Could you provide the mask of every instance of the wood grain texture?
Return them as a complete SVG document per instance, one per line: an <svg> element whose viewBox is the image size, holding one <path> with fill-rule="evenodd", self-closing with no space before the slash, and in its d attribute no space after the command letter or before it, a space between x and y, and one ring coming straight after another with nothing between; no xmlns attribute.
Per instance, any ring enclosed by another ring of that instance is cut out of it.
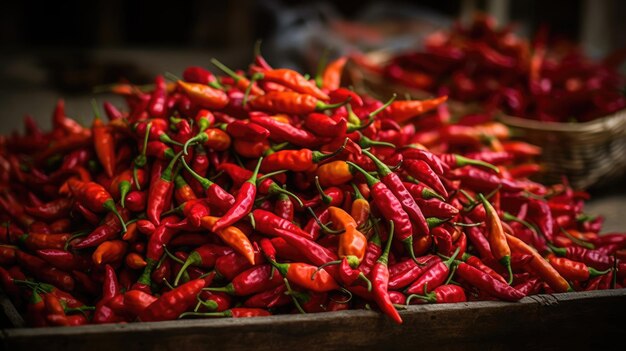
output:
<svg viewBox="0 0 626 351"><path fill-rule="evenodd" d="M459 350L564 349L603 348L618 342L626 329L626 289L531 296L517 303L495 302L477 302L441 305L411 306L401 313L405 323L398 326L380 314L370 311L354 311L241 319L212 319L63 328L5 329L1 331L2 346L7 350L79 350L87 347L91 350L204 350L208 349L231 350L273 350L277 349L316 350L352 350L375 349L404 350Z"/></svg>

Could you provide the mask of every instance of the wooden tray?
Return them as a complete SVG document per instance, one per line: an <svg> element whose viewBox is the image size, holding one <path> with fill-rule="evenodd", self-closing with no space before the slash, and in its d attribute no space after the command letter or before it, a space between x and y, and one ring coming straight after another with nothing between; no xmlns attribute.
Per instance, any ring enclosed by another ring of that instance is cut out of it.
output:
<svg viewBox="0 0 626 351"><path fill-rule="evenodd" d="M447 350L576 349L598 349L621 344L626 330L626 289L529 296L517 303L497 302L476 302L452 304L411 306L400 312L405 324L397 325L378 313L370 311L349 311L300 315L289 315L242 319L210 319L128 324L27 329L23 328L0 330L1 347L5 350L125 350L263 350L286 349L301 351L308 350L422 350L426 349Z"/></svg>

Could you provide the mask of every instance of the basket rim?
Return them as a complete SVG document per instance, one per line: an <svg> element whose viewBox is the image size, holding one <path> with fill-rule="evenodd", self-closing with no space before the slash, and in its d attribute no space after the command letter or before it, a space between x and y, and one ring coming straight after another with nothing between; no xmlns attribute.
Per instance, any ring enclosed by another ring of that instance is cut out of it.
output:
<svg viewBox="0 0 626 351"><path fill-rule="evenodd" d="M587 122L557 122L539 121L526 118L509 115L501 113L497 116L498 120L510 126L514 127L546 131L565 132L572 132L585 131L595 127L600 127L606 124L622 123L626 123L626 107L613 113Z"/></svg>

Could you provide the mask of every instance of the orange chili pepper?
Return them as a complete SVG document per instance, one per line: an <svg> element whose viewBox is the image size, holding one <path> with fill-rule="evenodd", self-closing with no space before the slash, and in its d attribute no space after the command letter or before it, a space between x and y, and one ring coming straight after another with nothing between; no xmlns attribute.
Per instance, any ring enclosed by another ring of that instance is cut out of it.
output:
<svg viewBox="0 0 626 351"><path fill-rule="evenodd" d="M269 141L265 140L259 141L249 141L241 139L233 139L233 145L235 152L240 155L247 158L258 158L264 155L266 151L270 149Z"/></svg>
<svg viewBox="0 0 626 351"><path fill-rule="evenodd" d="M92 129L94 144L94 148L99 161L102 165L105 172L108 177L113 177L115 168L115 141L107 126L102 121L99 115L97 113L92 125Z"/></svg>
<svg viewBox="0 0 626 351"><path fill-rule="evenodd" d="M306 79L299 73L290 69L273 69L253 74L253 80L262 80L277 83L283 85L296 92L310 95L321 100L329 100L329 96L316 87L315 84Z"/></svg>
<svg viewBox="0 0 626 351"><path fill-rule="evenodd" d="M386 109L382 113L383 116L394 120L399 123L405 122L417 116L436 108L447 100L447 96L443 96L428 100L413 100L395 101Z"/></svg>
<svg viewBox="0 0 626 351"><path fill-rule="evenodd" d="M354 190L355 198L351 206L351 215L354 219L357 225L357 228L365 224L369 219L370 214L371 210L369 201L366 200L361 193L356 185L352 184Z"/></svg>
<svg viewBox="0 0 626 351"><path fill-rule="evenodd" d="M243 256L253 265L255 264L254 249L247 236L239 229L233 226L229 226L214 233L219 237L228 245ZM202 227L210 230L220 218L211 216L206 216L202 218L201 223Z"/></svg>
<svg viewBox="0 0 626 351"><path fill-rule="evenodd" d="M97 265L101 265L114 262L121 260L126 252L128 245L127 243L121 240L113 240L109 241L106 241L99 245L96 249L92 255L93 262Z"/></svg>
<svg viewBox="0 0 626 351"><path fill-rule="evenodd" d="M353 179L353 175L348 164L344 161L332 161L319 166L316 171L316 174L319 178L320 184L324 187L341 185L347 183Z"/></svg>
<svg viewBox="0 0 626 351"><path fill-rule="evenodd" d="M349 214L342 209L337 207L332 206L328 208L330 217L334 224L339 229L345 229L344 233L340 235L339 241L338 254L339 258L347 258L348 262L352 268L356 268L360 263L363 260L367 246L367 238L361 232L357 230L357 223Z"/></svg>
<svg viewBox="0 0 626 351"><path fill-rule="evenodd" d="M143 269L147 264L147 263L140 254L134 252L130 252L126 257L125 260L126 266L132 269L138 270L139 269Z"/></svg>
<svg viewBox="0 0 626 351"><path fill-rule="evenodd" d="M133 222L127 225L127 230L124 234L122 238L125 241L130 241L128 242L135 241L138 237L138 235L137 222Z"/></svg>
<svg viewBox="0 0 626 351"><path fill-rule="evenodd" d="M532 255L533 257L527 266L530 268L546 282L551 288L557 292L564 292L573 291L566 279L561 276L559 272L534 249L520 239L507 233L506 235L506 239L510 247L515 251Z"/></svg>
<svg viewBox="0 0 626 351"><path fill-rule="evenodd" d="M194 83L190 83L181 80L177 81L178 85L189 98L194 103L204 108L213 109L220 109L225 107L229 101L227 94L222 91L203 84Z"/></svg>
<svg viewBox="0 0 626 351"><path fill-rule="evenodd" d="M337 59L328 64L325 69L323 73L322 80L322 87L331 91L339 88L340 86L343 69L348 59L348 58L344 56Z"/></svg>
<svg viewBox="0 0 626 351"><path fill-rule="evenodd" d="M482 202L486 212L486 224L488 236L488 239L493 257L506 267L509 273L509 284L512 282L513 278L511 267L511 251L506 239L505 233L503 229L501 221L496 211L486 198L482 194L478 194L479 197Z"/></svg>

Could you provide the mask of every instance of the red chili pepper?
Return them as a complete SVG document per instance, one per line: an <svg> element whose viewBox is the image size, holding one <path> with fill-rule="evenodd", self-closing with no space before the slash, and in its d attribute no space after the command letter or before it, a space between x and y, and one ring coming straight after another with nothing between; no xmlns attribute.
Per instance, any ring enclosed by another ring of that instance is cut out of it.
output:
<svg viewBox="0 0 626 351"><path fill-rule="evenodd" d="M38 279L58 287L66 291L71 291L74 289L75 283L74 279L68 274L56 268L50 266L43 260L35 256L30 255L22 251L16 251L16 257L20 266L31 273Z"/></svg>
<svg viewBox="0 0 626 351"><path fill-rule="evenodd" d="M214 232L218 231L237 222L249 213L252 209L256 195L256 182L258 173L262 162L262 158L260 158L252 175L241 187L236 196L235 202L231 208L212 226L211 230Z"/></svg>
<svg viewBox="0 0 626 351"><path fill-rule="evenodd" d="M138 319L142 321L155 321L172 320L177 318L196 303L196 295L199 294L205 285L205 281L202 279L197 279L188 282L170 291L165 293L141 312L139 315Z"/></svg>
<svg viewBox="0 0 626 351"><path fill-rule="evenodd" d="M255 266L239 274L227 286L218 288L208 288L209 291L220 292L224 292L232 295L241 296L251 295L262 292L266 290L271 289L283 284L282 278L277 274L272 275L272 266L268 264L264 264L262 265Z"/></svg>
<svg viewBox="0 0 626 351"><path fill-rule="evenodd" d="M274 308L283 306L287 305L292 302L292 298L286 294L287 290L286 285L280 285L275 288L267 290L263 292L254 295L244 301L243 306L250 308Z"/></svg>
<svg viewBox="0 0 626 351"><path fill-rule="evenodd" d="M119 219L112 213L108 213L105 217L101 225L97 227L86 237L76 244L71 243L73 247L77 249L81 249L98 245L105 241L113 239L118 236L119 232L123 229ZM119 213L124 221L129 218L129 214L128 210L120 208Z"/></svg>
<svg viewBox="0 0 626 351"><path fill-rule="evenodd" d="M398 270L398 264L389 267L390 275L388 286L389 289L393 290L397 290L405 288L413 282L429 267L429 263L435 260L440 261L434 257L436 256L429 255L416 258L418 263L417 263L411 259L404 261L406 266L403 270Z"/></svg>
<svg viewBox="0 0 626 351"><path fill-rule="evenodd" d="M440 285L444 284L450 272L450 267L460 250L457 250L447 261L443 261L440 259L434 259L429 262L429 264L422 274L405 290L405 293L410 294L414 294L424 292L431 292Z"/></svg>
<svg viewBox="0 0 626 351"><path fill-rule="evenodd" d="M184 80L191 83L195 83L208 85L216 89L221 89L221 87L215 76L209 71L201 67L195 66L190 66L184 70L182 75Z"/></svg>
<svg viewBox="0 0 626 351"><path fill-rule="evenodd" d="M428 303L450 303L463 302L467 301L467 296L466 298L465 292L462 287L457 285L449 284L447 285L443 285L438 287L431 292L424 295L413 294L407 297L406 304L409 304L413 298L418 298Z"/></svg>
<svg viewBox="0 0 626 351"><path fill-rule="evenodd" d="M463 279L467 281L468 283L493 296L506 301L517 301L524 297L522 293L516 290L512 287L494 278L490 275L480 270L465 263L460 263L457 267L456 273Z"/></svg>
<svg viewBox="0 0 626 351"><path fill-rule="evenodd" d="M424 183L428 186L433 189L439 194L441 194L444 198L448 198L448 193L446 189L443 185L439 177L430 167L427 163L421 160L409 159L403 162L402 166L406 171L411 176L419 181Z"/></svg>
<svg viewBox="0 0 626 351"><path fill-rule="evenodd" d="M369 157L376 165L382 181L400 201L403 208L409 216L414 226L419 230L417 235L421 236L428 235L429 231L425 218L420 208L404 185L404 184L398 175L390 170L389 167L368 151L363 150L363 153ZM405 242L410 254L414 259L414 255L412 252L412 243L411 241Z"/></svg>
<svg viewBox="0 0 626 351"><path fill-rule="evenodd" d="M95 212L110 211L119 219L123 232L126 232L126 225L123 218L118 211L110 194L106 190L105 188L98 184L93 182L83 182L70 177L67 183L72 193L78 202L84 205L90 210Z"/></svg>
<svg viewBox="0 0 626 351"><path fill-rule="evenodd" d="M349 165L363 174L371 190L371 194L374 202L386 220L393 221L395 226L397 226L397 238L404 243L410 254L413 250L412 244L413 238L413 228L408 213L403 209L403 205L387 186L382 182L376 178L370 175L364 170L352 162L348 162ZM414 254L410 256L414 257Z"/></svg>
<svg viewBox="0 0 626 351"><path fill-rule="evenodd" d="M279 236L282 234L278 231L282 229L301 237L311 239L311 235L300 228L292 222L278 216L271 212L260 209L256 209L251 212L255 223L255 229L263 234L271 236Z"/></svg>
<svg viewBox="0 0 626 351"><path fill-rule="evenodd" d="M602 249L595 250L591 250L578 246L572 246L565 248L552 247L551 248L553 252L560 256L564 256L571 260L578 261L599 270L605 270L613 267L613 258L600 250Z"/></svg>
<svg viewBox="0 0 626 351"><path fill-rule="evenodd" d="M150 188L148 194L147 207L146 212L148 219L156 225L160 224L160 218L165 207L170 205L174 188L173 181L173 168L181 154L180 152L176 157L174 157L156 180L151 181Z"/></svg>
<svg viewBox="0 0 626 351"><path fill-rule="evenodd" d="M216 265L217 260L221 257L232 254L232 249L228 247L211 244L205 244L192 251L186 259L181 268L175 281L175 286L188 267L195 266L205 268L211 268Z"/></svg>
<svg viewBox="0 0 626 351"><path fill-rule="evenodd" d="M378 259L372 268L370 274L370 278L372 282L372 295L378 306L384 313L393 319L396 323L400 324L402 323L402 319L390 300L388 289L389 276L388 263L388 258L394 233L394 222L390 219L390 225L389 236L384 250L382 254Z"/></svg>

